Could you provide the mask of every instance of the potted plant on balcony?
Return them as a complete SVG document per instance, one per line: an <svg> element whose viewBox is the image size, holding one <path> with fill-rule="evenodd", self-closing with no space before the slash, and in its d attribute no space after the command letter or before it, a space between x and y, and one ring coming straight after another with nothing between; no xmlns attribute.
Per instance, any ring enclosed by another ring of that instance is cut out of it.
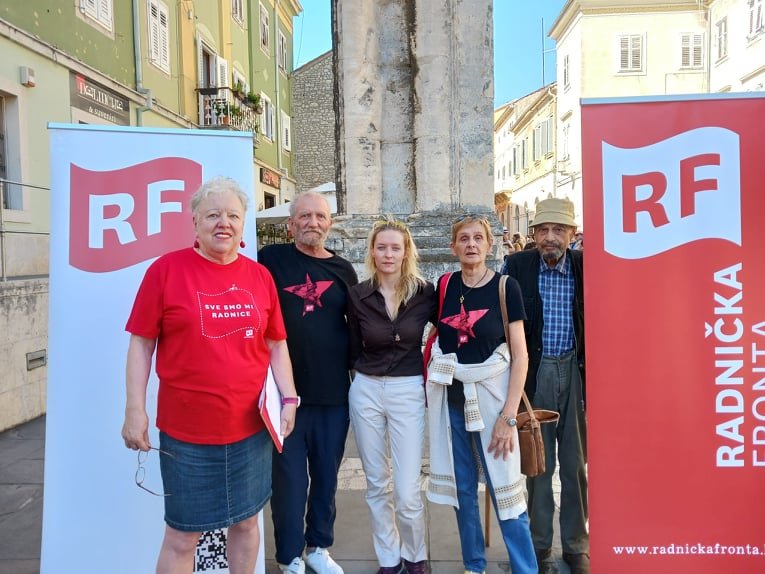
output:
<svg viewBox="0 0 765 574"><path fill-rule="evenodd" d="M228 103L224 100L217 100L213 105L213 110L217 117L220 123L225 125L229 124L229 117L230 109Z"/></svg>
<svg viewBox="0 0 765 574"><path fill-rule="evenodd" d="M249 92L247 95L247 102L251 105L253 109L256 114L263 114L263 108L260 93Z"/></svg>
<svg viewBox="0 0 765 574"><path fill-rule="evenodd" d="M243 85L241 81L237 81L234 85L232 89L234 96L238 98L243 100L246 96L245 94Z"/></svg>

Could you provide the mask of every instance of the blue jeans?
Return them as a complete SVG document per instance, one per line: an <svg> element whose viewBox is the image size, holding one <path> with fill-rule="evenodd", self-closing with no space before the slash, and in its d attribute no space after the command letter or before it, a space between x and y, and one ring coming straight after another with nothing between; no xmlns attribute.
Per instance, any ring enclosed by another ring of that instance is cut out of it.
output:
<svg viewBox="0 0 765 574"><path fill-rule="evenodd" d="M465 570L482 573L486 567L485 544L481 522L478 501L478 472L473 454L473 443L479 454L485 471L486 464L478 432L466 432L463 408L449 404L449 411L452 439L452 449L459 507L455 509ZM539 572L529 527L528 515L525 511L516 519L499 520L499 525L508 554L513 574L533 574ZM487 473L485 473L496 513L497 509L495 496Z"/></svg>

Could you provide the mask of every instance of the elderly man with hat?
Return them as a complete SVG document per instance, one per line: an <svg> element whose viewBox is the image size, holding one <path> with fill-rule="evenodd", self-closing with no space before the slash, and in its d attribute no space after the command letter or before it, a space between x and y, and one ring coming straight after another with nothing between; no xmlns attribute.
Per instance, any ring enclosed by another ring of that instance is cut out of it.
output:
<svg viewBox="0 0 765 574"><path fill-rule="evenodd" d="M553 573L557 571L551 560L554 507L552 477L556 464L556 454L560 467L561 492L560 515L560 534L564 559L573 574L590 574L586 461L586 424L584 404L584 357L583 252L568 249L576 229L573 204L569 199L551 198L538 202L532 231L536 249L519 252L508 260L506 272L520 283L528 319L524 323L529 359L529 366L525 389L534 407L560 412L559 423L543 425L546 461L546 473L527 480L530 526L541 573Z"/></svg>

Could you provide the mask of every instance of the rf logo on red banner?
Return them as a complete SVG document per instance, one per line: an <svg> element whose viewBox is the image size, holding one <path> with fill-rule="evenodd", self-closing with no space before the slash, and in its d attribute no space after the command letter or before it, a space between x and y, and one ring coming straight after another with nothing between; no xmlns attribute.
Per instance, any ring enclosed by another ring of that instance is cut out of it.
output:
<svg viewBox="0 0 765 574"><path fill-rule="evenodd" d="M93 171L71 164L70 169L71 200L70 207L70 246L69 261L72 266L85 271L102 273L124 268L191 244L193 240L189 199L202 182L202 165L186 158L165 157L111 171Z"/></svg>
<svg viewBox="0 0 765 574"><path fill-rule="evenodd" d="M609 254L626 259L646 258L699 239L720 238L741 246L740 154L738 134L725 128L705 127L687 131L657 143L640 148L624 149L602 142L603 172L604 248Z"/></svg>

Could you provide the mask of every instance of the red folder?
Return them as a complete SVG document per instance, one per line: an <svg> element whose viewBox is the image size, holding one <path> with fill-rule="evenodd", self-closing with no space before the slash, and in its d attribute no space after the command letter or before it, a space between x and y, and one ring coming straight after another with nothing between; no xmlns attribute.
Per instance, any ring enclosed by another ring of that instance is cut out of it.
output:
<svg viewBox="0 0 765 574"><path fill-rule="evenodd" d="M271 369L269 367L259 400L259 412L278 452L282 453L284 437L280 432L281 424L281 394L273 377Z"/></svg>

